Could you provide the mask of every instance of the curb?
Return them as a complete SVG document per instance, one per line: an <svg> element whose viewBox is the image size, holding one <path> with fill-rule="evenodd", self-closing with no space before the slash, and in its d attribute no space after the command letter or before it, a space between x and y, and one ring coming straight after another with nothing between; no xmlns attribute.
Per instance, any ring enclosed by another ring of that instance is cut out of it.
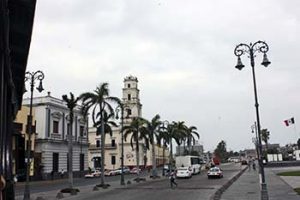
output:
<svg viewBox="0 0 300 200"><path fill-rule="evenodd" d="M225 191L242 175L248 168L248 166L246 167L239 172L232 178L229 180L223 185L218 189L217 190L210 198L210 200L220 200L223 193Z"/></svg>

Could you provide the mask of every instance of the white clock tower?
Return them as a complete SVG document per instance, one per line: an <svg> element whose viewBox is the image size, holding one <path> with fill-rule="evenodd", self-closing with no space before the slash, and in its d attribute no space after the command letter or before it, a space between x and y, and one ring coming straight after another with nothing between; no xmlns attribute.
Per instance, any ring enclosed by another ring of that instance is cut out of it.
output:
<svg viewBox="0 0 300 200"><path fill-rule="evenodd" d="M141 117L142 115L142 105L140 102L138 84L138 80L136 77L129 75L131 76L127 76L124 80L123 95L123 103L125 106L125 111L124 115L129 115L127 116L131 119L134 117Z"/></svg>

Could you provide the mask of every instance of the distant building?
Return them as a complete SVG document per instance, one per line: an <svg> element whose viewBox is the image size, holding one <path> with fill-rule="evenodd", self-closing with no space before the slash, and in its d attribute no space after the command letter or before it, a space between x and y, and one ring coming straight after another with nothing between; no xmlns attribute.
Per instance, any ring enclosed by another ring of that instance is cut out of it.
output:
<svg viewBox="0 0 300 200"><path fill-rule="evenodd" d="M124 126L129 124L134 117L142 117L142 105L140 101L138 85L138 78L131 76L124 78L123 95L122 101L125 106L124 115L129 117L128 119L124 119ZM105 169L115 169L121 167L121 139L120 126L113 128L113 136L106 134L105 139ZM89 167L93 169L94 168L101 168L101 135L96 135L96 128L90 126L89 131ZM131 168L136 166L136 154L135 149L132 149L130 142L130 134L124 143L124 166L127 166ZM139 157L139 165L142 167L152 167L152 160L151 145L149 150L147 150L143 141L140 141L139 148L140 148ZM163 157L163 149L157 146L156 149L156 161L157 165L161 165L163 162L164 158L166 164L168 162L169 152L167 148Z"/></svg>
<svg viewBox="0 0 300 200"><path fill-rule="evenodd" d="M68 171L68 138L67 136L70 129L69 115L69 111L64 100L51 97L49 91L48 96L33 98L33 116L35 116L35 133L33 137L35 137L34 143L32 143L34 151L34 155L32 155L34 162L35 175L40 176L44 179L49 179L52 171L54 176L58 176L58 174L61 170ZM74 176L77 176L84 171L88 171L88 133L87 135L88 120L83 117L80 111L80 107L79 106L74 109L73 136L73 168ZM31 99L24 99L22 109L17 118L24 114L28 108Z"/></svg>
<svg viewBox="0 0 300 200"><path fill-rule="evenodd" d="M279 151L280 149L280 144L277 143L273 144L269 144L268 142L268 145L263 144L262 146L262 150L265 151L267 150L268 147L268 150L272 150Z"/></svg>
<svg viewBox="0 0 300 200"><path fill-rule="evenodd" d="M245 150L241 152L241 156L245 158L246 159L253 158L251 159L256 158L254 159L258 158L257 155L257 150L255 149L245 149Z"/></svg>
<svg viewBox="0 0 300 200"><path fill-rule="evenodd" d="M192 153L190 152L198 153L199 156L203 155L204 150L203 145L197 144L195 145L190 146L192 147L185 146L187 145L183 146L184 145L178 146L176 148L176 155L184 155Z"/></svg>

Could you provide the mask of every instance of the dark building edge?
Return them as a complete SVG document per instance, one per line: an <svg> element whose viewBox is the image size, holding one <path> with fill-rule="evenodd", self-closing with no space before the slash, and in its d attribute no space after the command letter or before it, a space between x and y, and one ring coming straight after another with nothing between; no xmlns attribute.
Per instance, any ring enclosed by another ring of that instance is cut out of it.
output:
<svg viewBox="0 0 300 200"><path fill-rule="evenodd" d="M14 187L12 173L12 148L13 122L16 116L17 112L21 108L24 86L24 80L27 63L31 40L36 2L36 0L0 0L0 47L1 51L0 60L0 161L0 175L4 176L6 182L6 186L2 192L3 200L14 200Z"/></svg>

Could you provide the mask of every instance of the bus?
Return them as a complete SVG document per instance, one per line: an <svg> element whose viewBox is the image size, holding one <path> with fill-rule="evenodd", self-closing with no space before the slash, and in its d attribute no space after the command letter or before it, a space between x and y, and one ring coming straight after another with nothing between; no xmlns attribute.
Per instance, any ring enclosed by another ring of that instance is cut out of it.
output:
<svg viewBox="0 0 300 200"><path fill-rule="evenodd" d="M202 160L199 156L177 156L176 159L176 168L183 167L189 167L194 175L200 173L201 168Z"/></svg>

